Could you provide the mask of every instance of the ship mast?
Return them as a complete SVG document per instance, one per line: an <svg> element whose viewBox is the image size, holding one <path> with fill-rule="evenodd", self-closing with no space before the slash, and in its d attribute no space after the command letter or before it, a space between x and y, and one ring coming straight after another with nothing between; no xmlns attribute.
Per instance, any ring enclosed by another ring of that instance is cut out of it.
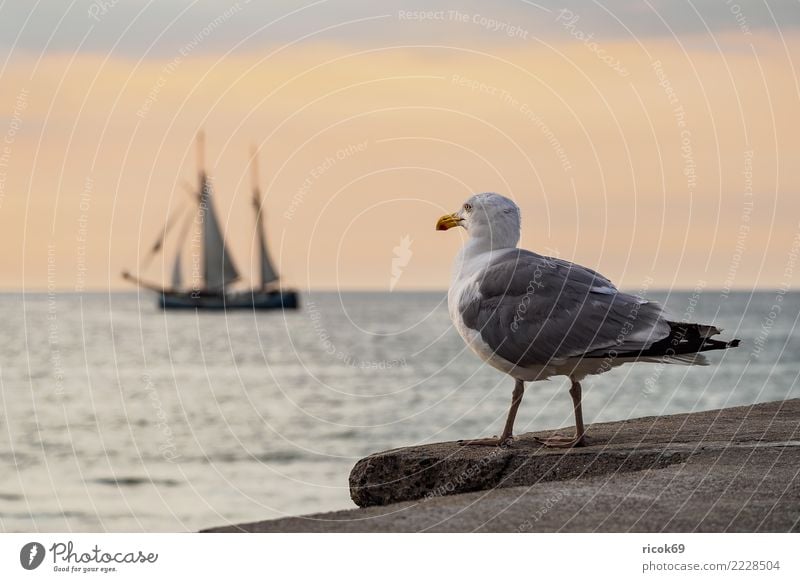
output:
<svg viewBox="0 0 800 582"><path fill-rule="evenodd" d="M251 146L251 158L250 162L251 176L252 200L255 215L259 249L259 269L261 289L265 289L271 284L277 281L279 277L270 259L267 247L266 237L262 222L263 222L262 199L259 187L258 152L256 146Z"/></svg>
<svg viewBox="0 0 800 582"><path fill-rule="evenodd" d="M239 274L226 247L222 231L214 209L213 200L213 188L205 170L204 149L204 135L202 131L197 136L197 157L199 172L199 197L198 220L202 224L203 236L203 278L206 291L213 291L222 292L225 287L239 279Z"/></svg>

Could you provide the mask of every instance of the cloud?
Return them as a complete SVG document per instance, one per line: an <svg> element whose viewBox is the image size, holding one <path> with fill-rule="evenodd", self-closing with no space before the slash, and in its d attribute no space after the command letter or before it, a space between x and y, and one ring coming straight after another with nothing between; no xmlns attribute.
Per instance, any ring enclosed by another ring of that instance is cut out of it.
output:
<svg viewBox="0 0 800 582"><path fill-rule="evenodd" d="M315 0L300 4L287 0L256 2L245 0L208 1L173 0L154 2L150 0L79 0L69 5L10 0L0 7L0 50L10 55L18 51L39 54L43 52L90 52L140 58L159 58L172 55L220 18L225 21L203 42L203 53L245 52L297 41L359 44L369 46L417 43L496 44L531 43L538 39L565 39L565 30L554 22L559 11L566 10L579 17L581 29L597 38L628 40L677 35L716 35L731 31L790 30L800 26L800 7L792 0L776 0L762 4L718 0L698 0L692 1L652 0L648 3L631 0L616 0L600 3L575 0L555 1L506 0L489 4L475 0L440 0L432 3L419 0L394 0L370 4L348 0ZM512 28L523 32L509 35Z"/></svg>
<svg viewBox="0 0 800 582"><path fill-rule="evenodd" d="M268 231L276 259L288 281L300 285L387 288L387 254L405 234L414 240L415 258L405 267L397 288L446 287L448 266L460 241L458 235L443 238L432 229L436 217L455 208L473 191L496 190L517 198L524 212L523 245L591 264L633 288L657 265L656 285L692 285L701 277L711 286L726 282L734 256L738 266L733 286L779 281L796 224L800 174L791 153L799 150L798 136L786 121L795 118L796 90L787 55L797 54L797 38L787 38L788 51L774 35L731 32L719 36L724 52L660 36L643 42L619 39L592 46L567 39L545 45L392 49L314 42L279 52L256 51L223 57L195 48L176 64L174 55L144 60L89 54L15 58L3 74L4 85L24 107L9 103L0 111L0 134L14 133L0 161L4 249L0 262L6 286L40 288L47 284L50 245L54 247L59 288L121 286L117 271L139 265L138 253L151 245L169 213L193 202L183 183L195 181L194 136L200 126L207 129L207 162L215 180L217 209L242 270L255 259L247 173L248 145L261 144ZM740 262L737 247L746 205L745 187L752 189L753 209ZM144 275L155 280L169 273L169 260ZM603 59L609 55L624 66L627 76ZM748 187L743 172L750 166L753 178Z"/></svg>

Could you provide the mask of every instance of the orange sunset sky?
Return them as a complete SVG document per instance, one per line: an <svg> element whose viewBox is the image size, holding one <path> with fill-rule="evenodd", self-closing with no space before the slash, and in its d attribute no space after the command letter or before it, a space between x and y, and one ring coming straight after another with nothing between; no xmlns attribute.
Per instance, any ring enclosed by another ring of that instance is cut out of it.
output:
<svg viewBox="0 0 800 582"><path fill-rule="evenodd" d="M798 3L666 2L549 3L393 2L369 5L352 2L275 3L170 1L157 4L140 2L76 2L70 8L11 1L0 8L0 220L2 288L9 291L133 289L118 277L123 268L135 270L170 214L193 202L183 183L196 183L194 137L201 128L207 133L206 163L216 189L215 203L236 262L244 273L253 261L253 218L249 202L248 147L258 144L269 241L286 283L304 288L389 290L394 249L408 236L409 259L394 289L444 289L464 231L434 232L437 216L455 210L474 191L496 191L516 199L523 212L522 246L594 267L624 287L772 289L793 285L800 230L800 93L796 63L800 50ZM165 277L172 265L159 259L139 274L156 282Z"/></svg>

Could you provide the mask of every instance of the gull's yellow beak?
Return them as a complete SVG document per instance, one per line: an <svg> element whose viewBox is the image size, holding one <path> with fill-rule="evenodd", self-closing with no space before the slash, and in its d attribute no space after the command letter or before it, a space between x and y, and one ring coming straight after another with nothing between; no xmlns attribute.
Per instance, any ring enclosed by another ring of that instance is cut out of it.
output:
<svg viewBox="0 0 800 582"><path fill-rule="evenodd" d="M460 225L462 218L456 213L452 213L454 214L445 215L438 219L436 226L436 231L442 230L446 230Z"/></svg>

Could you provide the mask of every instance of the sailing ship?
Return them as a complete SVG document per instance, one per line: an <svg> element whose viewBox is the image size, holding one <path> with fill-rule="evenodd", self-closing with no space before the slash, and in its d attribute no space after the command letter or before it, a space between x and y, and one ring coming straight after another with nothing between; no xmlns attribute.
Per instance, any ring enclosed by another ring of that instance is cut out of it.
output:
<svg viewBox="0 0 800 582"><path fill-rule="evenodd" d="M195 203L183 211L183 221L179 220L180 213L170 218L139 269L143 270L164 247L168 235L175 225L182 222L172 269L171 285L166 287L146 282L126 271L122 273L124 279L157 293L159 306L164 309L297 309L299 302L296 290L280 288L279 275L272 262L267 247L267 240L263 225L263 208L258 175L257 152L254 148L251 152L252 202L257 233L259 269L259 285L246 290L234 290L229 287L240 279L240 274L226 245L225 239L214 209L212 184L204 168L204 140L202 132L197 139L198 152L199 184L197 190L192 192ZM193 257L193 265L202 266L202 276L195 276L191 285L187 287L183 280L182 249L193 224L199 226L200 257Z"/></svg>

